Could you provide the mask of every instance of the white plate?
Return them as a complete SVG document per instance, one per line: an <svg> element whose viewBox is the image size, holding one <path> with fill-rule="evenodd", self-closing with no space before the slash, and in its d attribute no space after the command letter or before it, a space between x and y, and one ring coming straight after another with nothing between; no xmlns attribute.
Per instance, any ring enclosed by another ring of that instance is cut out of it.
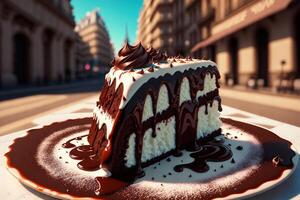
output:
<svg viewBox="0 0 300 200"><path fill-rule="evenodd" d="M166 159L162 160L159 165L157 163L144 169L146 174L146 176L136 181L131 187L140 190L146 189L152 191L158 191L157 188L159 185L164 184L164 188L159 190L159 195L167 197L170 197L178 192L191 193L191 194L200 189L205 189L205 184L189 184L198 181L205 181L210 178L217 177L221 174L230 174L228 179L216 178L215 185L230 184L230 179L234 179L236 176L240 178L247 174L244 170L240 171L230 164L230 160L222 162L207 162L211 169L219 169L216 173L211 170L206 175L193 172L190 170L185 170L181 173L172 172L172 176L168 176L167 178L163 178L163 175L166 174L172 170L173 166L181 162L182 159L185 163L191 160L188 152L183 151L184 155L182 157L178 158L171 156L171 162L167 162ZM239 194L235 194L225 197L225 199L237 199L251 197L266 191L277 186L289 177L294 171L297 165L298 159L298 154L293 144L292 147L296 154L293 158L294 167L292 169L288 169L283 172L282 176L277 179L266 182L254 189L250 189L243 193ZM6 158L6 165L8 169L21 183L38 191L56 198L65 199L71 199L75 198L84 199L89 199L89 197L85 198L80 198L72 195L51 190L23 177L18 170L9 166ZM76 167L77 162L69 158L68 154L63 154L56 149L53 159L57 158L58 154L63 157L62 161L57 159L57 162L65 162L66 158L70 164L68 170L67 170L63 164L60 165L61 169L50 169L58 171L64 169L81 176L78 181L81 181L82 177L93 179L98 172L83 172ZM245 161L248 154L254 153L251 145L255 144L255 138L251 138L244 134L244 137L240 135L238 140L226 140L226 142L230 142L234 147L241 142L251 140L250 147L244 146L243 154L232 147L233 154L237 165ZM223 132L231 132L234 136L234 131L240 134L240 130L233 130L225 126ZM64 138L53 148L59 148L63 142L65 142L68 138ZM253 170L256 167L249 165L249 169L247 167L246 170ZM87 132L75 133L83 136ZM230 167L217 168L222 165ZM155 182L150 180L153 176L155 178ZM47 136L44 141L51 140ZM40 165L47 170L47 166ZM193 178L186 178L191 174ZM156 165L156 171L154 168Z"/></svg>

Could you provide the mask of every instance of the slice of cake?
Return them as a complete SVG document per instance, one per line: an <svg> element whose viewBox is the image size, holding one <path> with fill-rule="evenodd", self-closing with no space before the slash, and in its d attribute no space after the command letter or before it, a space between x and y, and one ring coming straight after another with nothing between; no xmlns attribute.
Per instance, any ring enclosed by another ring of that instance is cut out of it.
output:
<svg viewBox="0 0 300 200"><path fill-rule="evenodd" d="M173 153L177 154L183 149L195 144L195 142L220 133L221 122L218 117L221 110L221 101L218 90L219 86L218 81L220 77L216 64L210 61L187 58L167 58L165 54L153 49L146 50L141 44L134 46L126 44L119 52L113 63L114 65L106 76L103 88L95 110L92 124L88 138L89 143L93 146L100 164L111 172L113 177L128 180L132 179L142 174L142 168L160 160Z"/></svg>

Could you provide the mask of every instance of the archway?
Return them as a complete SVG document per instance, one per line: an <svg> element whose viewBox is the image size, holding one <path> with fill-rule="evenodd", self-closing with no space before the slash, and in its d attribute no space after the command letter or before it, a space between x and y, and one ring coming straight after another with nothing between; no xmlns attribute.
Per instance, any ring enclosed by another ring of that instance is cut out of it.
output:
<svg viewBox="0 0 300 200"><path fill-rule="evenodd" d="M50 29L46 29L44 32L43 37L43 56L44 74L44 82L45 84L49 83L52 79L52 56L53 58L52 51L52 44L54 32L51 30Z"/></svg>
<svg viewBox="0 0 300 200"><path fill-rule="evenodd" d="M298 79L300 76L300 12L295 16L294 20L295 34L294 32L295 46L295 62L296 66L295 70L297 74Z"/></svg>
<svg viewBox="0 0 300 200"><path fill-rule="evenodd" d="M269 51L268 49L269 35L266 29L258 29L256 32L255 37L256 49L256 53L257 73L257 78L265 80L264 81L264 85L265 87L269 85L268 69L269 61Z"/></svg>
<svg viewBox="0 0 300 200"><path fill-rule="evenodd" d="M70 81L71 79L71 68L70 64L71 64L70 60L71 54L70 56L71 50L70 51L72 44L71 40L67 39L65 42L64 49L64 65L65 79L66 81Z"/></svg>
<svg viewBox="0 0 300 200"><path fill-rule="evenodd" d="M215 62L216 60L216 46L214 45L210 45L208 48L208 58L213 61Z"/></svg>
<svg viewBox="0 0 300 200"><path fill-rule="evenodd" d="M239 81L238 76L238 42L236 38L231 38L228 43L229 49L230 61L230 65L231 77L233 80L233 84L238 84Z"/></svg>
<svg viewBox="0 0 300 200"><path fill-rule="evenodd" d="M29 83L30 79L30 42L27 36L24 34L20 32L21 33L16 33L13 38L13 43L14 47L13 54L13 59L14 73L16 77L19 84L25 84Z"/></svg>

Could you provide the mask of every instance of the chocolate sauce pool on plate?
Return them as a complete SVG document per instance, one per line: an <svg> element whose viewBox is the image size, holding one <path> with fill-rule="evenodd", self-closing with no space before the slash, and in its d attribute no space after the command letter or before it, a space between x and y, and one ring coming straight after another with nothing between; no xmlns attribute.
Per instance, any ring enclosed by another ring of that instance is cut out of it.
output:
<svg viewBox="0 0 300 200"><path fill-rule="evenodd" d="M81 160L77 165L80 169L88 171L98 170L99 168L99 161L96 156L93 148L89 145L83 145L81 146L75 147L75 148L71 150L69 154L71 158L78 160Z"/></svg>
<svg viewBox="0 0 300 200"><path fill-rule="evenodd" d="M195 152L190 154L191 157L194 158L194 161L190 163L177 165L174 167L174 171L178 172L182 172L184 168L186 168L190 169L195 172L201 173L206 172L209 170L209 166L207 165L207 161L211 161L216 162L224 161L229 159L232 157L232 153L229 147L226 146L221 143L207 142L209 143L203 144L203 145L199 150Z"/></svg>
<svg viewBox="0 0 300 200"><path fill-rule="evenodd" d="M35 184L40 188L46 188L57 193L56 195L63 194L67 194L73 197L113 198L121 199L136 198L147 198L149 194L141 188L136 189L126 183L113 178L106 178L96 177L90 180L88 187L76 186L69 184L64 178L54 178L47 173L37 162L36 157L38 148L45 138L56 132L72 128L62 132L56 139L57 142L73 134L89 130L88 126L91 122L92 118L84 118L82 119L69 120L62 122L57 122L39 129L35 129L28 131L28 135L21 138L15 139L14 143L10 146L9 152L5 154L8 167L16 169L20 174L19 179L27 180ZM292 160L296 153L290 149L292 143L279 137L268 130L249 124L228 119L221 119L224 123L238 128L252 135L259 140L263 148L263 160L260 164L260 166L253 175L256 178L248 178L241 180L236 184L231 187L225 188L217 193L210 193L209 191L199 194L193 194L193 198L204 199L208 199L220 197L225 197L231 194L238 194L243 193L248 190L257 188L263 183L280 178L282 174L285 170L294 168ZM221 141L215 143L207 144L199 148L195 152L191 152L191 156L199 160L200 164L206 165L201 161L199 157L205 156L204 152L208 151L212 153L221 160L232 159L228 146L223 145ZM87 160L87 158L92 160L94 153L89 145L76 147L71 145L67 142L64 148L72 148L68 154L80 162ZM81 168L87 170L94 170L95 166L91 165L92 161L88 160L87 163L83 162ZM187 198L186 193L181 196L177 194L176 198ZM183 163L184 166L178 166L185 168L191 168L187 163ZM53 151L55 144L49 146L49 152ZM202 184L200 183L192 183L191 187L195 184ZM156 196L161 199L164 197ZM163 182L161 187L164 188ZM277 164L274 164L274 159ZM157 170L160 170L158 165ZM176 186L173 190L176 191ZM244 149L238 148L242 151Z"/></svg>
<svg viewBox="0 0 300 200"><path fill-rule="evenodd" d="M62 144L62 147L65 148L71 148L77 146L73 144L72 145L72 141L78 140L82 140L83 137L87 137L89 135L83 135L85 136L81 136L73 138Z"/></svg>

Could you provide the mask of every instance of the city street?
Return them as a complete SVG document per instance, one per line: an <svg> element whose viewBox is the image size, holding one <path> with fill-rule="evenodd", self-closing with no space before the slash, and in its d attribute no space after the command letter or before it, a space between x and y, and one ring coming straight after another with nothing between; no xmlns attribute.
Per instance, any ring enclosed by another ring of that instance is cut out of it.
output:
<svg viewBox="0 0 300 200"><path fill-rule="evenodd" d="M244 100L245 101L226 97L222 97L222 101L224 105L227 105L242 110L266 117L297 126L300 126L300 112L286 109L273 107L271 106L254 103Z"/></svg>
<svg viewBox="0 0 300 200"><path fill-rule="evenodd" d="M0 135L4 135L16 131L21 130L32 127L33 125L31 122L33 119L46 114L62 108L68 105L75 104L77 102L95 95L97 96L101 87L102 79L97 80L87 81L78 82L66 85L45 87L40 91L32 90L33 95L29 95L24 97L16 97L19 96L23 96L23 90L12 93L11 91L10 95L12 99L3 101L0 102ZM28 88L27 93L31 94ZM5 95L1 94L3 99Z"/></svg>
<svg viewBox="0 0 300 200"><path fill-rule="evenodd" d="M242 110L259 115L280 121L291 124L296 126L300 126L300 104L299 97L294 95L294 96L283 95L273 94L266 94L261 92L253 91L242 91L234 89L221 88L220 92L223 104Z"/></svg>
<svg viewBox="0 0 300 200"><path fill-rule="evenodd" d="M22 91L11 93L6 98L10 97L11 100L0 101L0 135L4 135L16 131L32 127L33 125L31 122L33 119L62 108L68 105L74 104L86 98L99 95L99 91L101 88L103 79L99 77L99 80L77 82L66 85L45 87L39 91L33 90L30 96L22 97L24 95ZM228 89L223 89L221 92L223 104L249 112L287 123L297 126L300 126L300 111L296 106L300 108L297 104L293 105L289 101L289 99L280 100L280 104L278 105L270 103L280 97L266 95L262 95L255 98L261 100L259 103L252 98L254 94L248 93L242 97L242 92L234 91L235 95L230 95L228 95ZM289 109L288 105L295 106L293 110ZM26 94L30 93L26 90ZM1 98L5 98L3 94ZM19 94L21 97L17 97Z"/></svg>

